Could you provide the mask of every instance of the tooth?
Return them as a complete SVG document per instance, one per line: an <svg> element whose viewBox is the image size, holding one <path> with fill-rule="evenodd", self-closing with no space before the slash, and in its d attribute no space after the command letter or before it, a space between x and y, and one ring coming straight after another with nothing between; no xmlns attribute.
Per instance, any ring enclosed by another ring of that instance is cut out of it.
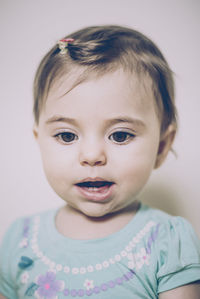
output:
<svg viewBox="0 0 200 299"><path fill-rule="evenodd" d="M98 191L100 189L96 187L89 187L89 190L92 191Z"/></svg>

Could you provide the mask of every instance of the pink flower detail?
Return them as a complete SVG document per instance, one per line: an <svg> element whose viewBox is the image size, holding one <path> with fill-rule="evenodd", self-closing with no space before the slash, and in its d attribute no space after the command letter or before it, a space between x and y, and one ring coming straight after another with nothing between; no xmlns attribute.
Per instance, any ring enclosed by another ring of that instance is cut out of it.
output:
<svg viewBox="0 0 200 299"><path fill-rule="evenodd" d="M94 287L94 282L95 281L91 280L86 279L84 283L84 287L88 290L95 288Z"/></svg>
<svg viewBox="0 0 200 299"><path fill-rule="evenodd" d="M40 275L37 280L37 283L39 287L37 290L37 294L40 296L44 297L47 299L55 298L56 294L64 289L64 282L60 280L56 280L56 274L53 272L49 271L44 275Z"/></svg>

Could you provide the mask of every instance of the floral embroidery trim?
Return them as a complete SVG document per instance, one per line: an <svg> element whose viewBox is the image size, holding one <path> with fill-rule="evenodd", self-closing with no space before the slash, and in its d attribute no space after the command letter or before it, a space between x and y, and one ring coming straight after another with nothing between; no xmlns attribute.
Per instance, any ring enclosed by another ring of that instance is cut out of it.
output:
<svg viewBox="0 0 200 299"><path fill-rule="evenodd" d="M71 268L67 265L56 264L56 263L46 256L43 253L40 249L38 245L38 239L37 241L38 232L40 224L40 216L35 216L34 218L33 233L32 232L31 247L33 252L36 256L38 258L52 271L53 270L57 272L62 271L66 274L72 273L73 275L89 273L95 271L99 271L106 268L115 263L121 261L121 259L126 258L130 255L129 254L136 245L150 230L150 229L156 225L156 223L152 221L149 221L139 233L131 239L127 246L125 246L123 250L118 254L101 263L97 263L96 265L89 265L85 267L81 267L79 268L77 267ZM140 259L143 266L144 260L147 265L148 261L148 252L146 252L147 260L145 261L145 258ZM137 268L141 268L140 264L138 262L136 265ZM132 262L131 267L132 269L133 264Z"/></svg>
<svg viewBox="0 0 200 299"><path fill-rule="evenodd" d="M25 293L25 295L30 296L34 295L39 299L57 299L57 293L62 292L64 296L81 297L85 295L89 296L97 294L108 291L109 289L117 287L122 285L127 282L134 277L135 271L133 268L140 270L144 264L149 265L149 261L153 242L157 239L159 231L160 224L157 224L155 228L151 233L147 241L146 248L142 248L138 253L130 253L126 256L129 260L129 271L122 275L99 285L94 285L94 280L85 279L83 285L86 289L73 289L65 288L65 282L62 280L56 280L56 272L52 271L48 271L45 275L40 275L35 279L36 283L31 283ZM24 272L21 276L21 283L27 283L29 276L28 272Z"/></svg>
<svg viewBox="0 0 200 299"><path fill-rule="evenodd" d="M86 288L86 290L82 289L67 289L69 288L64 289L63 294L65 296L79 297L83 297L85 295L90 296L93 294L98 294L102 292L105 292L109 290L122 285L130 280L134 277L135 272L132 270L130 270L123 275L114 279L101 284L102 285L97 285L92 288Z"/></svg>
<svg viewBox="0 0 200 299"><path fill-rule="evenodd" d="M56 273L49 271L44 275L39 275L36 280L36 283L31 283L25 292L25 296L30 296L28 297L34 296L39 299L52 299L57 298L58 293L62 292L64 296L81 297L85 295L89 296L101 293L122 285L130 280L134 277L135 272L132 269L121 276L114 279L101 284L102 285L94 285L93 280L86 279L84 285L86 289L73 289L65 288L64 289L65 285L64 281L56 279Z"/></svg>
<svg viewBox="0 0 200 299"><path fill-rule="evenodd" d="M135 253L129 253L127 257L129 259L128 266L131 269L135 269L140 270L143 266L144 264L148 265L150 264L150 260L151 248L153 243L156 239L158 236L158 235L160 224L157 224L154 231L153 229L148 239L146 248L141 248L139 252Z"/></svg>

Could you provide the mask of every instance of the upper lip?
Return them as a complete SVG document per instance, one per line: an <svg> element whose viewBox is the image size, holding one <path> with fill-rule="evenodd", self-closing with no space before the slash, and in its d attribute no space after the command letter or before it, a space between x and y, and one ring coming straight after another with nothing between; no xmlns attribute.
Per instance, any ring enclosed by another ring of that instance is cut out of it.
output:
<svg viewBox="0 0 200 299"><path fill-rule="evenodd" d="M78 183L88 182L91 181L89 182L103 181L109 181L105 179L100 177L97 177L93 178L89 177L87 178L86 178L82 180L79 182Z"/></svg>

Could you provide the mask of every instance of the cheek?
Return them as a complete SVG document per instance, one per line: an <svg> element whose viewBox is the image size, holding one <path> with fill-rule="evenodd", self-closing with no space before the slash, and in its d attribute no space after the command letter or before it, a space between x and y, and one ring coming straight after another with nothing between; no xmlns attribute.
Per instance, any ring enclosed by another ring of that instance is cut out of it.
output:
<svg viewBox="0 0 200 299"><path fill-rule="evenodd" d="M119 170L120 175L122 179L128 181L132 181L136 183L145 183L148 179L154 167L156 159L157 153L158 142L155 141L155 143L142 144L134 145L134 146L129 148L128 147L126 151L123 150L115 155L115 159L113 159L113 164L115 164L117 169Z"/></svg>
<svg viewBox="0 0 200 299"><path fill-rule="evenodd" d="M46 178L49 184L56 193L61 197L64 195L68 186L71 181L72 169L72 167L68 167L68 165L62 162L62 161L61 157L56 158L52 159L50 155L48 160L48 156L43 158L43 167ZM68 170L71 169L70 171Z"/></svg>
<svg viewBox="0 0 200 299"><path fill-rule="evenodd" d="M40 147L42 159L44 170L48 180L50 181L54 181L58 180L67 179L70 174L73 170L74 165L75 153L75 152L64 147L53 144L51 142L44 144L40 144Z"/></svg>
<svg viewBox="0 0 200 299"><path fill-rule="evenodd" d="M128 161L124 162L123 166L121 168L121 174L122 178L128 182L132 182L135 184L140 183L138 184L142 184L146 182L150 175L152 171L153 167L153 163L148 159L144 159L144 157L136 157L133 159L128 159Z"/></svg>

